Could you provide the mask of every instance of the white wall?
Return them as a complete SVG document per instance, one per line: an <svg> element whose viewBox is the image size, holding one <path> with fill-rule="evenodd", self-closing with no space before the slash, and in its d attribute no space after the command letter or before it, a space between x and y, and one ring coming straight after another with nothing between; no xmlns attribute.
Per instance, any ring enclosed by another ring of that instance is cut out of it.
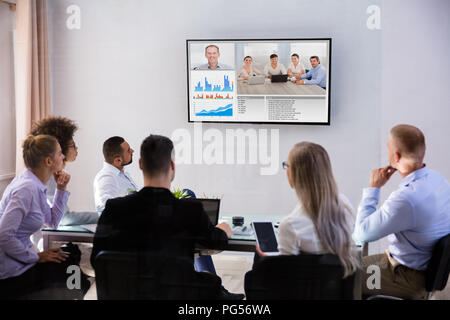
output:
<svg viewBox="0 0 450 320"><path fill-rule="evenodd" d="M14 87L13 32L15 17L14 11L11 11L8 4L0 2L0 143L2 151L0 157L0 198L4 189L11 180L15 171L15 152L16 148L15 139L15 128Z"/></svg>
<svg viewBox="0 0 450 320"><path fill-rule="evenodd" d="M426 138L427 150L425 161L429 167L441 173L450 181L450 168L449 164L450 154L450 128L449 124L450 116L450 21L448 17L450 10L450 1L444 0L427 1L423 0L410 0L406 1L392 0L382 0L382 92L380 122L380 164L387 164L387 149L386 145L390 128L398 124L405 123L417 126L424 132ZM392 177L390 182L382 189L381 197L382 201L398 186L402 178L397 174ZM382 252L386 247L388 242L384 239L371 245L370 249L374 252Z"/></svg>
<svg viewBox="0 0 450 320"><path fill-rule="evenodd" d="M329 152L341 191L347 194L356 208L363 187L367 186L370 170L387 164L386 142L389 129L397 123L411 123L421 128L426 135L428 148L426 160L428 165L450 179L449 154L450 93L447 86L450 82L449 65L450 42L448 13L450 2L445 0L381 1L381 31L366 29L367 7L377 1L303 1L294 5L291 1L279 1L275 7L286 17L268 28L267 18L273 10L272 1L242 1L237 9L218 2L197 1L188 3L133 1L63 1L49 0L53 97L54 112L76 119L81 128L77 138L80 148L80 158L68 167L73 176L70 206L77 209L93 209L92 180L102 161L101 144L109 136L118 134L127 138L136 150L147 133L169 134L179 128L194 129L187 122L185 38L276 38L333 37L332 76L332 114L330 127L253 125L204 125L202 129L217 128L224 134L226 129L249 128L280 129L280 161L284 160L291 146L302 139L322 143ZM288 187L282 170L275 176L260 176L259 166L179 165L174 186L190 187L200 194L223 195L223 210L234 213L285 213L290 211L296 200L294 195ZM81 30L69 31L65 26L67 6L73 3L80 5L82 16ZM382 191L382 201L398 185L400 178L396 175ZM129 169L138 182L143 182L135 163ZM374 249L381 252L385 242L381 241ZM318 15L302 14L298 20L298 12L314 12Z"/></svg>
<svg viewBox="0 0 450 320"><path fill-rule="evenodd" d="M101 147L104 140L113 135L122 135L138 151L141 141L151 132L170 136L174 130L181 128L193 129L193 125L187 123L187 106L185 40L207 38L300 38L333 37L331 126L219 125L205 124L202 129L217 128L223 133L228 129L280 129L279 162L285 160L290 148L299 141L308 140L323 144L332 158L335 175L341 190L357 205L362 187L367 184L367 170L380 164L379 136L381 47L380 32L366 29L367 7L379 1L289 1L249 0L237 2L177 1L112 0L106 1L68 0L48 0L49 17L53 107L56 113L76 120L81 128L76 137L80 155L76 162L68 166L68 171L72 173L70 207L74 209L93 209L92 180L102 165ZM296 203L295 195L289 188L282 168L275 176L260 176L260 165L178 165L174 187L190 187L199 194L223 195L222 209L227 212L236 213L284 214L290 212ZM68 30L66 8L73 3L81 7L81 30ZM128 169L138 182L143 183L136 162ZM279 12L277 23L268 23L275 9Z"/></svg>

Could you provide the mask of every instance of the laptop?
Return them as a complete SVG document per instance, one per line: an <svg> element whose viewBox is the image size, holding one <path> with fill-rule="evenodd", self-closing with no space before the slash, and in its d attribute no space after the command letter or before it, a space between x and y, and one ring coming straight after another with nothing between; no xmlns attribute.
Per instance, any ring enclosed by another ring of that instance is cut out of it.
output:
<svg viewBox="0 0 450 320"><path fill-rule="evenodd" d="M202 204L204 210L209 218L211 222L214 226L218 224L219 217L220 199L210 199L192 198L188 198L186 199L182 199L185 200L199 202Z"/></svg>
<svg viewBox="0 0 450 320"><path fill-rule="evenodd" d="M264 84L265 82L265 76L251 76L253 77L249 77L248 81L248 85L253 85Z"/></svg>
<svg viewBox="0 0 450 320"><path fill-rule="evenodd" d="M286 74L284 75L272 75L271 82L275 83L276 82L287 82L288 78L288 75Z"/></svg>

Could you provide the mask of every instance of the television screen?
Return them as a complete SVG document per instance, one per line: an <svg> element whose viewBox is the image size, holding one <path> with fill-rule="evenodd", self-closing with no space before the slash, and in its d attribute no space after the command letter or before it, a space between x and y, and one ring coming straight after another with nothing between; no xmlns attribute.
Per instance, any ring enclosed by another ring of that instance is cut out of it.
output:
<svg viewBox="0 0 450 320"><path fill-rule="evenodd" d="M263 123L284 124L309 124L330 125L330 81L331 59L331 38L324 39L240 40L187 40L188 86L188 110L189 122Z"/></svg>

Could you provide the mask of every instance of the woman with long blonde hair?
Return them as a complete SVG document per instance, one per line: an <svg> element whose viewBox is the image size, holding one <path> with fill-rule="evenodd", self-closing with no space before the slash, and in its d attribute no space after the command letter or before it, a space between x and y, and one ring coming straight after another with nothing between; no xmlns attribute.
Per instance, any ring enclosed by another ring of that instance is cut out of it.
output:
<svg viewBox="0 0 450 320"><path fill-rule="evenodd" d="M322 146L309 142L302 142L297 144L291 149L287 162L282 163L287 172L287 177L290 185L295 191L299 200L298 204L291 214L282 220L279 227L278 242L278 252L283 255L297 255L302 253L317 254L331 253L338 256L344 268L344 278L350 275L357 270L358 260L352 252L352 236L354 219L351 206L345 196L338 194L338 189L332 171L331 163L327 152ZM257 250L260 255L264 255L258 248Z"/></svg>

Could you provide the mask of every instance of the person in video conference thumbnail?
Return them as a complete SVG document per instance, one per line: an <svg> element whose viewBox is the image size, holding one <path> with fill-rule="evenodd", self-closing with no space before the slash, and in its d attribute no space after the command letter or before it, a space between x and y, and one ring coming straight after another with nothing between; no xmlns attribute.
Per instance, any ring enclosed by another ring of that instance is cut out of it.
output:
<svg viewBox="0 0 450 320"><path fill-rule="evenodd" d="M301 75L301 80L296 81L296 84L301 85L317 85L324 89L326 89L326 80L327 82L326 68L321 65L320 60L318 56L311 56L310 61L312 68L313 69L309 70L306 74Z"/></svg>
<svg viewBox="0 0 450 320"><path fill-rule="evenodd" d="M234 69L232 67L225 64L219 63L220 51L219 47L215 45L208 45L205 49L205 56L208 61L208 63L195 67L194 70L230 70Z"/></svg>
<svg viewBox="0 0 450 320"><path fill-rule="evenodd" d="M278 63L278 56L277 54L273 54L271 55L270 56L270 63L265 66L264 71L264 75L269 78L273 77L271 76L274 75L288 74L284 65L280 63Z"/></svg>

